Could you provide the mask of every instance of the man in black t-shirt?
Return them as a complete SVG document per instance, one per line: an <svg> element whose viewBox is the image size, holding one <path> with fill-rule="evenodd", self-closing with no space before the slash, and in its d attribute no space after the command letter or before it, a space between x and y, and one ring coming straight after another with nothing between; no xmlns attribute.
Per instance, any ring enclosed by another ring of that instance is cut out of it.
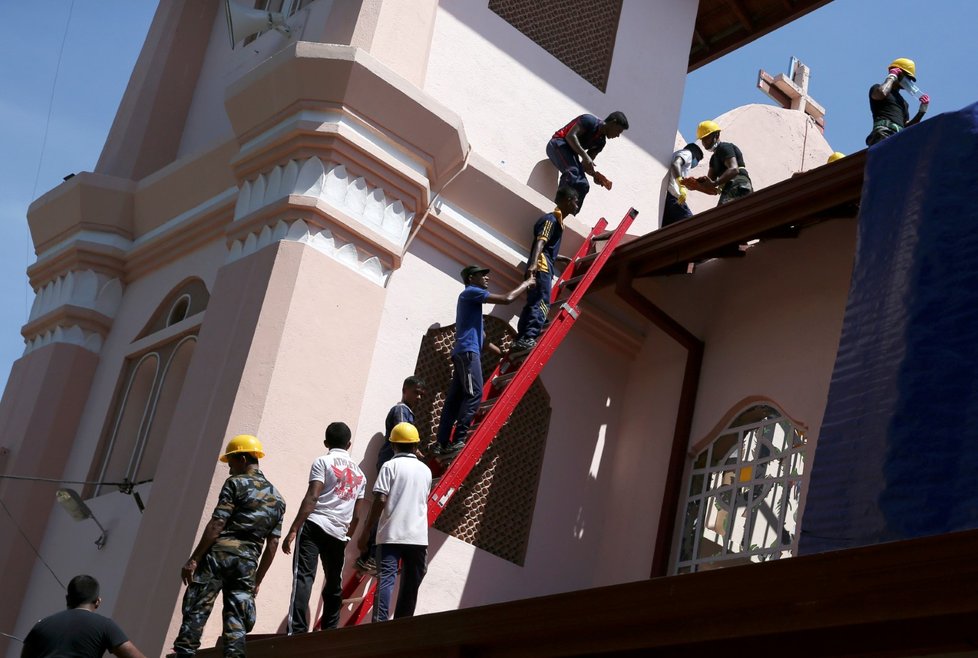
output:
<svg viewBox="0 0 978 658"><path fill-rule="evenodd" d="M69 582L66 597L68 609L45 618L36 623L25 640L20 658L101 658L107 650L122 658L145 658L113 620L95 613L101 602L98 582L90 575L78 575Z"/></svg>
<svg viewBox="0 0 978 658"><path fill-rule="evenodd" d="M915 84L915 62L906 58L899 58L890 63L887 76L882 84L874 84L869 91L869 100L873 121L873 129L866 139L866 145L871 146L900 131L921 121L929 106L929 96L925 94L920 95L920 104L917 114L911 119L909 115L909 105L900 93L900 86L913 93L920 93Z"/></svg>
<svg viewBox="0 0 978 658"><path fill-rule="evenodd" d="M689 188L709 194L720 195L718 205L722 205L734 199L746 196L753 192L752 184L746 168L741 150L734 144L720 141L720 126L713 121L703 121L698 125L697 134L705 149L714 152L710 159L708 176L702 176L694 180L695 184L689 179L683 181Z"/></svg>

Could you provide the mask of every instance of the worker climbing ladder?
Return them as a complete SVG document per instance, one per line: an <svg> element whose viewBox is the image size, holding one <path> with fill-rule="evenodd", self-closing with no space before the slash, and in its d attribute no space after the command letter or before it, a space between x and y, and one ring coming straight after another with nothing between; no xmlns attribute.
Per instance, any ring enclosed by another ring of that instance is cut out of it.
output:
<svg viewBox="0 0 978 658"><path fill-rule="evenodd" d="M443 460L451 462L434 486L428 497L428 524L432 526L512 414L523 397L580 315L579 305L587 290L624 236L638 212L633 207L626 214L611 236L603 236L608 222L602 217L592 229L578 251L551 289L552 318L532 349L522 353L510 353L503 357L484 387L483 398L465 446L457 455ZM352 598L369 575L355 572L347 582L342 593L344 602L357 604L347 621L346 626L359 624L371 610L377 582L372 583L359 599ZM602 242L606 242L603 250L596 247Z"/></svg>

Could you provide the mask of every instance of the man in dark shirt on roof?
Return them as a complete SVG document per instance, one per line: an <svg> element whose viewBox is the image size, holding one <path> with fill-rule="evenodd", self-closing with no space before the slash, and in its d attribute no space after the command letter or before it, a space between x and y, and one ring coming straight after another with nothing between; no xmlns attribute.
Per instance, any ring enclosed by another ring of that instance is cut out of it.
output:
<svg viewBox="0 0 978 658"><path fill-rule="evenodd" d="M488 268L471 265L461 270L461 278L466 287L459 295L456 316L456 341L452 352L453 374L449 390L446 396L437 434L436 454L447 455L457 454L465 445L470 425L482 398L483 380L481 354L484 341L483 304L510 304L523 292L535 284L535 278L529 278L516 288L504 295L489 293L488 287L490 272Z"/></svg>
<svg viewBox="0 0 978 658"><path fill-rule="evenodd" d="M534 225L533 236L526 274L528 279L535 279L536 285L528 292L526 302L522 310L517 327L517 338L513 347L513 352L524 352L533 348L549 315L551 298L552 278L556 271L555 263L559 259L567 260L558 254L562 236L564 217L576 213L578 206L578 193L570 186L560 186L557 191L555 198L556 207L552 212L540 217Z"/></svg>
<svg viewBox="0 0 978 658"><path fill-rule="evenodd" d="M230 440L220 461L228 463L230 473L221 490L216 508L194 552L181 571L182 582L187 586L182 605L183 619L174 647L176 656L193 656L200 644L200 636L218 594L223 592L223 649L225 657L245 657L245 636L254 626L256 616L254 598L261 582L273 560L278 546L286 506L284 500L259 469L259 459L265 456L262 445L255 436L239 435Z"/></svg>
<svg viewBox="0 0 978 658"><path fill-rule="evenodd" d="M915 84L915 62L906 58L899 58L890 63L887 76L882 84L874 84L869 90L869 99L873 120L873 128L866 140L866 145L871 146L900 131L921 121L929 106L929 96L922 94L917 114L911 119L909 115L909 105L900 93L900 87L907 89L910 93L919 92Z"/></svg>
<svg viewBox="0 0 978 658"><path fill-rule="evenodd" d="M705 149L713 152L709 165L709 174L695 179L694 185L689 178L684 181L692 189L709 194L720 195L718 205L722 205L732 200L746 196L753 192L752 183L746 168L741 150L734 144L720 141L720 127L716 122L707 120L700 123L697 129L697 136L701 141Z"/></svg>
<svg viewBox="0 0 978 658"><path fill-rule="evenodd" d="M34 625L24 642L20 658L58 658L62 657L101 658L106 651L122 658L145 658L114 621L95 612L100 605L99 585L96 579L87 575L78 575L68 583L66 599L68 609L44 618Z"/></svg>
<svg viewBox="0 0 978 658"><path fill-rule="evenodd" d="M628 121L623 112L614 111L603 121L590 114L582 114L554 133L546 148L547 156L560 172L559 186L570 186L578 192L578 210L582 205L590 187L586 174L591 176L600 184L610 189L611 183L595 170L593 161L603 149L607 140L616 138L629 127Z"/></svg>

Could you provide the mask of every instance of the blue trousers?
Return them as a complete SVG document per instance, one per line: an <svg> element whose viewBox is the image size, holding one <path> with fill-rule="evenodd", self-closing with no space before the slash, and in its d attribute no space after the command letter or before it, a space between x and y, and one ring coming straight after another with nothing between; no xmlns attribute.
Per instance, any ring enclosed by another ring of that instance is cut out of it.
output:
<svg viewBox="0 0 978 658"><path fill-rule="evenodd" d="M453 375L445 401L438 429L437 440L442 447L447 447L452 436L453 425L455 430L454 441L458 442L466 439L473 418L481 401L483 390L483 376L480 355L474 352L464 352L452 355Z"/></svg>
<svg viewBox="0 0 978 658"><path fill-rule="evenodd" d="M518 337L535 339L540 335L549 315L553 276L550 272L536 271L536 286L527 290L526 301L519 318L517 328Z"/></svg>
<svg viewBox="0 0 978 658"><path fill-rule="evenodd" d="M584 199L590 189L590 185L582 166L579 156L565 143L560 143L553 139L548 142L546 149L547 156L560 173L559 186L567 185L578 191L578 213L583 206Z"/></svg>
<svg viewBox="0 0 978 658"><path fill-rule="evenodd" d="M377 561L379 570L377 591L374 603L372 621L376 622L389 620L389 605L397 574L399 561L401 565L401 580L399 593L393 618L409 617L414 615L419 587L426 573L426 561L427 545L391 544L380 544L377 549Z"/></svg>
<svg viewBox="0 0 978 658"><path fill-rule="evenodd" d="M692 212L685 202L681 203L671 194L667 192L665 196L665 204L661 226L664 227L672 224L692 216Z"/></svg>

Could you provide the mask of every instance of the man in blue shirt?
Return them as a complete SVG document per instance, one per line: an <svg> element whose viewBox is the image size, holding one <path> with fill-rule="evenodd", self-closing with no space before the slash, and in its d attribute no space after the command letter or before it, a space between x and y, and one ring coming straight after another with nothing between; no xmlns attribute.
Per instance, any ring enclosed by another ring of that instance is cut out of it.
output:
<svg viewBox="0 0 978 658"><path fill-rule="evenodd" d="M453 375L445 401L438 429L435 454L454 455L464 447L471 422L482 399L483 381L481 355L484 339L482 304L510 304L522 293L535 284L535 278L531 277L505 295L488 293L490 273L488 268L471 265L461 270L461 278L466 287L459 295L456 316L456 342L452 351ZM451 432L454 426L454 438Z"/></svg>
<svg viewBox="0 0 978 658"><path fill-rule="evenodd" d="M610 189L610 182L595 171L593 161L603 149L607 139L615 139L630 126L624 113L615 110L603 121L590 114L580 115L554 133L546 148L547 156L560 173L559 186L570 186L578 192L578 206L581 207L590 187L586 174L594 177L596 182Z"/></svg>
<svg viewBox="0 0 978 658"><path fill-rule="evenodd" d="M524 352L533 348L549 315L552 283L553 276L556 272L555 264L557 260L569 260L558 255L562 236L564 217L575 213L578 208L579 199L577 191L569 186L560 186L555 197L556 208L551 212L539 218L534 226L526 277L535 280L535 285L527 295L526 302L521 312L517 328L518 335L513 347L513 352Z"/></svg>

